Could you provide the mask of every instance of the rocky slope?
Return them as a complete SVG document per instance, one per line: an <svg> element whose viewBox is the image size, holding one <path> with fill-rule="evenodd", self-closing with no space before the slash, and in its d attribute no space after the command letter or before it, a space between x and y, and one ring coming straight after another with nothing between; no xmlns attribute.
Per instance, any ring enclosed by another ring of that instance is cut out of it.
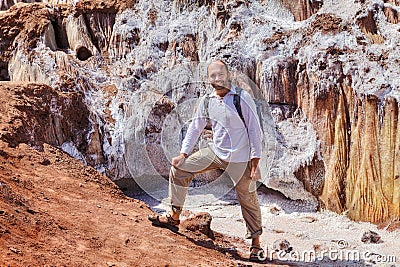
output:
<svg viewBox="0 0 400 267"><path fill-rule="evenodd" d="M396 1L277 1L237 1L74 1L50 1L46 3L17 4L1 14L0 21L2 26L0 67L2 80L19 81L31 81L44 83L59 91L82 93L89 113L89 127L83 139L84 145L60 139L57 145L116 180L127 178L167 176L168 160L178 149L184 126L195 100L207 90L204 70L205 62L213 57L223 57L235 71L234 80L252 93L264 105L264 121L266 140L262 182L291 198L309 201L340 213L345 211L352 219L379 222L398 219L400 215L399 172L399 140L398 111L399 105L398 72L398 7Z"/></svg>

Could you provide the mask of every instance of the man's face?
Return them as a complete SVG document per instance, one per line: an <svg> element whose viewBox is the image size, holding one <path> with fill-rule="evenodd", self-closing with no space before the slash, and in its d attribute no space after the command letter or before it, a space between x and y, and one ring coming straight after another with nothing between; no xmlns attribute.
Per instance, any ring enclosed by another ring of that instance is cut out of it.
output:
<svg viewBox="0 0 400 267"><path fill-rule="evenodd" d="M227 70L224 64L220 62L217 62L219 61L211 63L208 67L208 78L211 84L216 90L229 89L230 89L230 86L229 81L230 75Z"/></svg>

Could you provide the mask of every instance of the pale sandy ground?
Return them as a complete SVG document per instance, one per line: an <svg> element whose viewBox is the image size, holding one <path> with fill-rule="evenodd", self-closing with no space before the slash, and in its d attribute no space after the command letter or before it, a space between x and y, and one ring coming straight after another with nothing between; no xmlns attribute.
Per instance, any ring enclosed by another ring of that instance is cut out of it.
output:
<svg viewBox="0 0 400 267"><path fill-rule="evenodd" d="M339 215L328 211L316 212L312 205L298 201L289 200L279 193L268 189L258 191L262 208L263 224L262 246L267 252L267 257L273 259L272 263L281 264L288 264L294 266L400 266L400 229L390 233L385 230L378 230L377 226L369 223L353 222L343 215ZM237 201L235 192L231 191L218 200L218 187L221 193L230 189L222 185L214 188L213 193L198 192L190 189L185 205L185 209L193 213L208 211L213 217L211 229L230 236L244 237L245 228L240 209ZM136 195L135 197L145 201L157 212L165 212L168 208L166 202L167 188L158 188L157 191L150 192L151 197L144 195ZM286 239L292 247L292 254L278 253L273 251L273 242L280 239ZM378 244L366 244L361 241L362 234L370 229L380 235L382 242Z"/></svg>

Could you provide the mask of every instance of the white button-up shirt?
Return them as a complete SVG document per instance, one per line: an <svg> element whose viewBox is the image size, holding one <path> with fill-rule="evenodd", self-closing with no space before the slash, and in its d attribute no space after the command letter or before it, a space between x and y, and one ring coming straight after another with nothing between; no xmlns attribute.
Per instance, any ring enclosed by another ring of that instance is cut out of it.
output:
<svg viewBox="0 0 400 267"><path fill-rule="evenodd" d="M214 92L209 95L208 112L209 118L212 126L213 134L213 141L209 145L216 155L222 160L230 162L246 162L253 158L260 158L262 150L262 132L258 118L255 104L250 94L244 90L241 92L240 99L241 108L246 126L243 123L233 103L234 94L237 94L233 85L230 90L221 100ZM204 106L205 95L203 97L197 109L196 115L191 122L188 129L182 144L181 153L190 154L202 131L205 127L207 123L207 119Z"/></svg>

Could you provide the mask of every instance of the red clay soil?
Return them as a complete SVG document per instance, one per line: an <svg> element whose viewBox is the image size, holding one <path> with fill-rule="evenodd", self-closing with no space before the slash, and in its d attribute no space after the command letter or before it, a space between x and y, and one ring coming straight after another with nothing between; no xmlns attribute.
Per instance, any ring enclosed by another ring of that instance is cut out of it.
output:
<svg viewBox="0 0 400 267"><path fill-rule="evenodd" d="M182 224L180 234L174 233L166 229L153 227L147 219L147 215L152 213L149 207L141 201L129 198L109 179L90 167L71 157L56 147L45 143L60 139L48 134L48 128L57 127L51 123L51 110L46 107L45 103L37 104L50 95L65 110L73 110L62 103L74 103L63 99L78 99L76 95L59 93L45 85L29 84L0 83L0 266L251 266L244 258L249 255L238 253L248 249L241 239L228 237L197 226L208 220L208 216L198 217L200 221L193 220ZM74 139L72 135L85 133L85 129L72 128L80 126L72 115L64 114L63 118L70 120L69 123L60 121L63 131L55 136ZM37 140L29 140L29 136Z"/></svg>

